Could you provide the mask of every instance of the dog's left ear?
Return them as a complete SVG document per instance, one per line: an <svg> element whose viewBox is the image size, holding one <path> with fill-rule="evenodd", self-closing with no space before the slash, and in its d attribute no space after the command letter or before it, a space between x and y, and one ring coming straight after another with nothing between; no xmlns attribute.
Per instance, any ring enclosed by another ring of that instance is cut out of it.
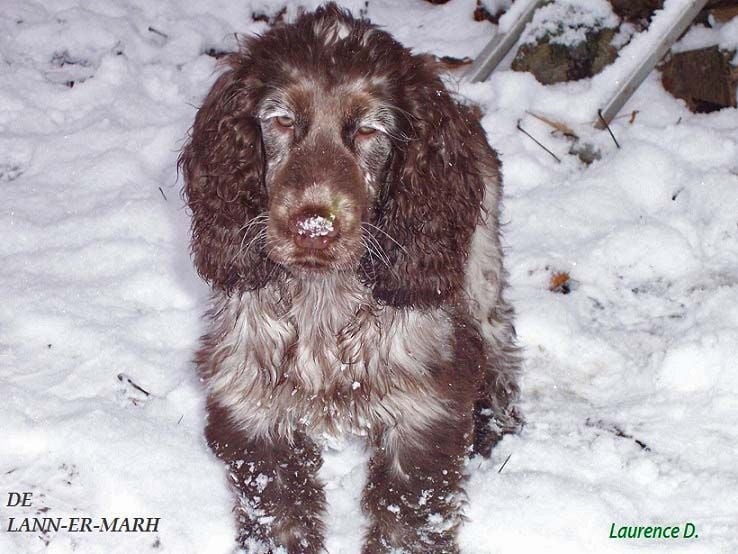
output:
<svg viewBox="0 0 738 554"><path fill-rule="evenodd" d="M485 178L498 178L498 160L487 143L476 113L470 108L459 104L450 96L437 74L435 63L430 57L412 56L416 66L409 69L404 92L406 103L402 108L408 113L410 142L399 149L377 206L377 226L385 233L377 233L376 237L386 254L389 264L375 262L367 273L371 275L374 297L385 303L398 307L436 307L463 290L465 268L473 232L480 219L485 190Z"/></svg>

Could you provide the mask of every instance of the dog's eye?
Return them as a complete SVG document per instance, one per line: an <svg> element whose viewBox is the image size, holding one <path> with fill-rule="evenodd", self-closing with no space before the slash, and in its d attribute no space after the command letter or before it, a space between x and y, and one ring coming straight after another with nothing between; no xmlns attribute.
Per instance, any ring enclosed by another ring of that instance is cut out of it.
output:
<svg viewBox="0 0 738 554"><path fill-rule="evenodd" d="M364 137L369 137L377 133L378 131L377 129L372 127L366 126L362 126L357 129L357 135Z"/></svg>
<svg viewBox="0 0 738 554"><path fill-rule="evenodd" d="M291 128L293 127L295 122L294 119L288 116L277 116L274 118L279 126L286 128Z"/></svg>

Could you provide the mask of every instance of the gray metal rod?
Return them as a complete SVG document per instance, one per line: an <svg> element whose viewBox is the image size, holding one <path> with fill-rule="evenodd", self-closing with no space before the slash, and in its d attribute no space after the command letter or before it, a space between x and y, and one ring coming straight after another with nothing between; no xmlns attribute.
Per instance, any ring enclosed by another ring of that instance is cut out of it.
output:
<svg viewBox="0 0 738 554"><path fill-rule="evenodd" d="M525 27L532 18L537 8L548 0L531 0L530 4L523 11L507 33L495 35L480 53L464 75L463 80L470 82L480 82L486 80L487 78L504 58L516 43L524 31ZM519 2L523 0L516 0Z"/></svg>
<svg viewBox="0 0 738 554"><path fill-rule="evenodd" d="M623 82L618 88L610 100L601 111L602 120L597 121L595 126L600 129L604 129L606 125L602 122L610 123L623 106L648 75L703 8L708 0L694 0L687 6L679 17L667 31L658 43L656 48L645 58Z"/></svg>

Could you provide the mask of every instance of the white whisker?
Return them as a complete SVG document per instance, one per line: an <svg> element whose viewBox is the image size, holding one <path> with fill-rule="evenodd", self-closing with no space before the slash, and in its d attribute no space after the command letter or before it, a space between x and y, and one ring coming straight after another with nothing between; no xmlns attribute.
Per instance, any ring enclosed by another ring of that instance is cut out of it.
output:
<svg viewBox="0 0 738 554"><path fill-rule="evenodd" d="M396 239L379 227L368 222L365 222L361 225L366 225L378 231L384 235L388 238L400 248L403 252L407 253L407 251L402 244L399 243Z"/></svg>
<svg viewBox="0 0 738 554"><path fill-rule="evenodd" d="M250 248L260 239L265 238L267 229L268 215L267 213L263 213L249 221L248 223L239 229L239 232L244 230L242 239L238 249L234 255L231 261L235 260L238 256L242 256L247 253ZM246 246L243 245L251 230L254 226L262 226L262 228L254 235Z"/></svg>
<svg viewBox="0 0 738 554"><path fill-rule="evenodd" d="M372 259L376 258L390 269L392 269L389 259L382 249L382 247L373 236L367 233L366 234L362 234L361 243L369 254L369 258Z"/></svg>
<svg viewBox="0 0 738 554"><path fill-rule="evenodd" d="M373 254L389 268L390 268L390 261L388 256L383 250L381 246L376 239L376 238L367 232L366 234L362 233L362 243L370 254L370 258L372 254Z"/></svg>

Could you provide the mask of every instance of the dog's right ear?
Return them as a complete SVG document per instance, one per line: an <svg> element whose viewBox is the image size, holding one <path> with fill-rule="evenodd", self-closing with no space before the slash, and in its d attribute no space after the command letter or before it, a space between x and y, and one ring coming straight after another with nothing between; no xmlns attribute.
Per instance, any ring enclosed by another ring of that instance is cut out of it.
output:
<svg viewBox="0 0 738 554"><path fill-rule="evenodd" d="M224 60L227 69L216 81L198 112L188 140L179 157L178 166L184 177L184 197L192 213L192 236L191 247L194 263L198 272L214 289L229 292L257 289L264 286L274 266L264 253L264 241L265 217L255 219L267 211L267 198L263 181L264 165L260 128L256 115L260 83L249 76L247 61L242 53L228 55Z"/></svg>

